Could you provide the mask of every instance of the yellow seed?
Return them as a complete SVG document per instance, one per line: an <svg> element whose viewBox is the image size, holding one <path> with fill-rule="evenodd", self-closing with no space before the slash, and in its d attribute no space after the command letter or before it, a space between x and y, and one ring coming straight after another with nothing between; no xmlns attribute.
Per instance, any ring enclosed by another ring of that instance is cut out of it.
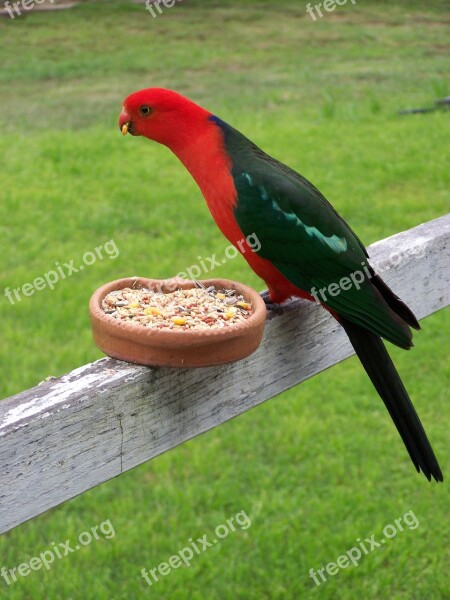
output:
<svg viewBox="0 0 450 600"><path fill-rule="evenodd" d="M241 302L237 302L237 306L245 310L249 310L251 309L251 305L246 302L240 301Z"/></svg>
<svg viewBox="0 0 450 600"><path fill-rule="evenodd" d="M218 299L224 300L226 297L226 295L222 293L217 293L216 296Z"/></svg>
<svg viewBox="0 0 450 600"><path fill-rule="evenodd" d="M125 135L128 133L128 129L129 125L130 124L127 123L123 124L123 125L121 129L122 134Z"/></svg>
<svg viewBox="0 0 450 600"><path fill-rule="evenodd" d="M149 307L144 310L144 314L147 315L163 315L162 311L158 308L156 307Z"/></svg>
<svg viewBox="0 0 450 600"><path fill-rule="evenodd" d="M175 316L171 318L174 324L177 325L184 325L186 324L186 320L182 317Z"/></svg>
<svg viewBox="0 0 450 600"><path fill-rule="evenodd" d="M141 304L137 302L133 302L128 305L128 308L140 308Z"/></svg>
<svg viewBox="0 0 450 600"><path fill-rule="evenodd" d="M229 311L225 313L224 313L223 317L225 320L229 320L235 316L235 312Z"/></svg>

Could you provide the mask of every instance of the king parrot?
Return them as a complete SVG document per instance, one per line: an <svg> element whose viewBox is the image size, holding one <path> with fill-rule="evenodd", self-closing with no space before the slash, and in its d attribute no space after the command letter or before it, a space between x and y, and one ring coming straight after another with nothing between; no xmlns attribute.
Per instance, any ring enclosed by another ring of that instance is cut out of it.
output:
<svg viewBox="0 0 450 600"><path fill-rule="evenodd" d="M337 320L346 332L355 351L378 393L384 402L417 471L422 471L428 480L444 481L442 472L419 418L381 338L405 349L412 347L412 334L410 328L419 329L419 325L413 313L378 276L367 262L368 254L362 242L316 187L298 173L267 154L237 130L210 112L174 91L162 88L148 88L131 94L125 100L118 122L122 133L145 137L167 146L180 160L198 184L216 223L225 236L243 255L251 267L268 285L270 304L279 304L293 296L319 301ZM261 248L256 252L241 241L251 235L257 236ZM363 271L364 264L366 274L361 282L354 275Z"/></svg>

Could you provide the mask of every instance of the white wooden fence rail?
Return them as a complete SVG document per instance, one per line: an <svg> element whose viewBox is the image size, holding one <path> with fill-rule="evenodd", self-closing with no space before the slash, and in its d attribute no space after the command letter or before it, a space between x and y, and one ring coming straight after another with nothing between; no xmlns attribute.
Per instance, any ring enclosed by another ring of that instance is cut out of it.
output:
<svg viewBox="0 0 450 600"><path fill-rule="evenodd" d="M0 532L4 532L57 505L240 414L350 356L352 349L344 333L334 320L318 305L294 300L287 305L283 315L269 315L262 346L249 358L227 366L195 369L146 368L106 358L82 367L0 402ZM369 249L372 265L383 270L383 277L412 308L420 319L450 304L450 214L374 244Z"/></svg>

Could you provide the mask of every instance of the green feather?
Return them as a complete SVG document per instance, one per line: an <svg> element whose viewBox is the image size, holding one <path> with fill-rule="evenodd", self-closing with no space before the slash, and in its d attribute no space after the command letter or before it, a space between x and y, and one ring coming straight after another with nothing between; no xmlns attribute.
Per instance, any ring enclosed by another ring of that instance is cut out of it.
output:
<svg viewBox="0 0 450 600"><path fill-rule="evenodd" d="M215 120L224 133L226 149L232 160L232 173L237 193L237 203L234 212L238 224L244 235L256 234L261 244L258 254L270 262L288 279L296 286L310 294L314 290L324 289L357 272L363 272L363 266L367 266L367 252L363 244L317 188L299 174L266 154L236 130L219 120ZM410 347L411 335L408 327L391 309L369 277L365 277L358 290L354 284L347 291L341 288L337 295L326 294L325 304L339 314L402 347Z"/></svg>

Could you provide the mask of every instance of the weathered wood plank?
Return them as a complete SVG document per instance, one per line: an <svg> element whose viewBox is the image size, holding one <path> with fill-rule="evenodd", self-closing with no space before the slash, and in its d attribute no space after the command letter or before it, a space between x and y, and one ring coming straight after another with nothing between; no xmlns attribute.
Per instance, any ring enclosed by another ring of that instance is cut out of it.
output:
<svg viewBox="0 0 450 600"><path fill-rule="evenodd" d="M165 451L242 413L351 355L352 349L340 327L319 306L301 301L290 302L282 316L270 316L261 348L249 358L231 365L196 370L139 367L111 359L103 359L0 402L0 533L5 531ZM369 248L373 264L384 268L383 277L411 306L420 319L450 304L450 215L438 219L374 244Z"/></svg>

